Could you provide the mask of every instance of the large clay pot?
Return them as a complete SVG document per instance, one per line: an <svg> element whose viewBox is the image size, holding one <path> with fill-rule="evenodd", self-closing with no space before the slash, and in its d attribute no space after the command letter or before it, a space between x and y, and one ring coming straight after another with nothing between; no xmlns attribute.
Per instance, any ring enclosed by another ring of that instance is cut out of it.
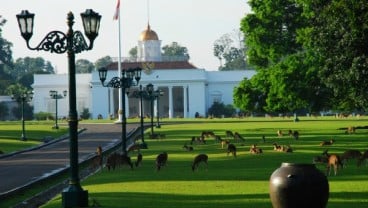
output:
<svg viewBox="0 0 368 208"><path fill-rule="evenodd" d="M326 176L312 164L304 164L282 163L280 167L273 172L270 178L270 196L273 208L325 208L327 204L329 195L329 185Z"/></svg>

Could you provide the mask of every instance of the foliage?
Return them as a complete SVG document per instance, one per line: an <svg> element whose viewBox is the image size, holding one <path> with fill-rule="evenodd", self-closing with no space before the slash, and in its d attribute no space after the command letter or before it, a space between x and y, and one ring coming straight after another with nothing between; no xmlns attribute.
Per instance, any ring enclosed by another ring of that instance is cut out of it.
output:
<svg viewBox="0 0 368 208"><path fill-rule="evenodd" d="M7 106L4 102L0 102L0 120L5 120L5 119L9 114L9 110Z"/></svg>
<svg viewBox="0 0 368 208"><path fill-rule="evenodd" d="M328 87L332 88L335 97L334 104L336 109L342 106L347 110L368 110L368 90L368 30L368 5L365 0L349 1L342 0L317 2L309 0L298 0L304 7L304 15L308 21L314 23L301 32L301 38L306 48L315 52L315 55L319 56L320 75Z"/></svg>
<svg viewBox="0 0 368 208"><path fill-rule="evenodd" d="M162 47L162 55L165 56L186 57L184 58L188 59L190 58L188 51L188 49L186 47L182 46L176 42L172 42L170 45L166 45Z"/></svg>
<svg viewBox="0 0 368 208"><path fill-rule="evenodd" d="M248 113L257 112L261 112L264 110L262 110L265 105L265 103L264 96L262 96L262 92L255 86L253 82L252 82L246 78L245 78L240 82L239 86L235 87L234 91L233 92L233 104L244 112Z"/></svg>
<svg viewBox="0 0 368 208"><path fill-rule="evenodd" d="M101 58L97 60L96 59L95 65L94 63L96 69L101 69L99 68L105 67L113 62L111 57L110 56L106 56Z"/></svg>
<svg viewBox="0 0 368 208"><path fill-rule="evenodd" d="M225 117L232 117L235 113L236 111L233 106L229 104L230 105L224 105L223 103L215 102L214 102L212 106L208 109L208 116L210 116L220 118L224 116Z"/></svg>
<svg viewBox="0 0 368 208"><path fill-rule="evenodd" d="M12 68L13 66L12 49L11 51L12 44L4 38L2 36L2 27L6 24L6 20L1 17L1 14L0 16L0 94L4 94L4 91L7 86L11 83L12 83L12 80L11 76L6 72L8 72L8 68Z"/></svg>
<svg viewBox="0 0 368 208"><path fill-rule="evenodd" d="M244 45L244 39L243 34L238 31L234 31L234 33L232 34L226 34L220 37L220 39L216 40L214 44L213 50L214 56L218 58L220 62L220 65L219 70L222 71L247 69L246 59L245 55L246 51L246 49ZM224 59L225 63L223 64L222 62Z"/></svg>
<svg viewBox="0 0 368 208"><path fill-rule="evenodd" d="M24 105L24 119L27 120L32 120L33 118L33 105L32 107L29 103L25 102ZM18 107L13 107L11 110L11 111L15 118L20 119L22 118L22 103L19 103Z"/></svg>
<svg viewBox="0 0 368 208"><path fill-rule="evenodd" d="M90 113L88 108L84 108L80 115L80 118L85 119L89 119L91 117L91 113Z"/></svg>
<svg viewBox="0 0 368 208"><path fill-rule="evenodd" d="M95 68L93 64L93 63L86 59L78 59L76 62L76 73L91 73Z"/></svg>
<svg viewBox="0 0 368 208"><path fill-rule="evenodd" d="M255 13L248 14L241 20L241 29L244 33L247 50L247 55L249 63L259 69L266 69L270 66L277 63L288 55L300 51L302 48L302 44L298 43L296 39L297 30L305 26L305 18L302 17L302 8L292 0L250 0L249 3Z"/></svg>
<svg viewBox="0 0 368 208"><path fill-rule="evenodd" d="M138 47L136 46L132 48L129 50L129 57L133 59L134 60L136 60L138 56Z"/></svg>
<svg viewBox="0 0 368 208"><path fill-rule="evenodd" d="M39 121L44 120L52 120L53 118L53 117L52 113L48 112L39 112L34 114L34 119Z"/></svg>

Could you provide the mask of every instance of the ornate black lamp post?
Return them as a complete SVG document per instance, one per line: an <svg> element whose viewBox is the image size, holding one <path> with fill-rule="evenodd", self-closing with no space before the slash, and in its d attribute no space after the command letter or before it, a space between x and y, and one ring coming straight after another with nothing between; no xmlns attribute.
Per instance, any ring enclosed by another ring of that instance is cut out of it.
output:
<svg viewBox="0 0 368 208"><path fill-rule="evenodd" d="M68 57L69 83L69 116L70 158L70 174L69 187L64 190L62 194L62 207L84 207L88 206L88 191L82 189L80 182L78 171L78 118L76 106L76 89L75 66L75 54L79 53L86 50L92 50L94 39L98 36L98 32L100 24L101 15L88 8L81 16L83 23L85 35L89 38L90 44L88 45L84 37L80 31L74 31L72 27L74 23L74 16L72 12L67 13L67 19L68 31L65 33L58 31L50 31L39 44L34 48L29 45L29 41L33 34L33 26L34 14L30 13L26 10L23 10L20 14L16 15L21 33L22 37L26 40L27 47L31 50L44 51L48 51L52 53L62 54L66 52Z"/></svg>
<svg viewBox="0 0 368 208"><path fill-rule="evenodd" d="M160 115L159 112L159 101L161 96L163 96L163 94L164 94L162 90L156 90L155 92L155 96L157 100L157 104L156 108L157 114L157 119L156 128L161 128L161 126L159 120Z"/></svg>
<svg viewBox="0 0 368 208"><path fill-rule="evenodd" d="M27 140L25 130L25 122L24 113L25 103L31 101L33 97L33 92L26 92L19 94L20 95L14 94L12 95L12 99L18 101L16 102L21 103L21 111L22 129L21 140L24 141L26 141Z"/></svg>
<svg viewBox="0 0 368 208"><path fill-rule="evenodd" d="M141 68L137 67L138 68L123 69L120 77L113 77L106 85L105 83L107 75L107 69L105 68L101 68L97 71L99 71L99 77L103 87L105 87L120 88L122 96L122 123L121 121L122 129L122 133L121 137L122 141L122 153L127 156L127 151L126 147L127 147L126 141L127 143L126 132L127 134L126 127L126 114L125 99L126 89L129 89L130 87L138 85L139 82L141 77Z"/></svg>
<svg viewBox="0 0 368 208"><path fill-rule="evenodd" d="M139 91L137 91L137 93L136 98L137 96L140 100L140 120L141 134L141 138L142 142L141 147L143 149L147 149L148 147L144 140L144 120L143 101L143 97L147 96L146 95L146 91L144 90L143 89L142 85L139 86Z"/></svg>
<svg viewBox="0 0 368 208"><path fill-rule="evenodd" d="M148 97L150 100L151 117L151 138L155 138L154 134L153 125L153 116L154 118L153 109L153 102L155 98L154 93L154 87L152 83L150 83L146 85L146 89L148 93Z"/></svg>
<svg viewBox="0 0 368 208"><path fill-rule="evenodd" d="M55 101L55 126L54 124L53 129L59 129L58 122L58 100L66 97L67 93L66 89L65 91L64 89L63 94L59 94L58 91L52 90L49 91L49 92L51 99L54 99Z"/></svg>

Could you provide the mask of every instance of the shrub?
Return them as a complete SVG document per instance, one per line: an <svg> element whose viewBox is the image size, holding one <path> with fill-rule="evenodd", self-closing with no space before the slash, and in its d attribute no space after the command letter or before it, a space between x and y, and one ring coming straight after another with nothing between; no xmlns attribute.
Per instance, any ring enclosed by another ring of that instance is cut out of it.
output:
<svg viewBox="0 0 368 208"><path fill-rule="evenodd" d="M226 105L222 104L224 103L214 102L212 106L208 109L208 114L209 116L218 117L232 117L236 112L235 108L231 105L230 104Z"/></svg>

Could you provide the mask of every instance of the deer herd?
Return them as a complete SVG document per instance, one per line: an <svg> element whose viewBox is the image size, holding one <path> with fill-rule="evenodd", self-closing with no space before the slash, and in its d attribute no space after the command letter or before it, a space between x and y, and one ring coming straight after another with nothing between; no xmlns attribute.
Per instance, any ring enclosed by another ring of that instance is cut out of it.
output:
<svg viewBox="0 0 368 208"><path fill-rule="evenodd" d="M182 148L186 151L190 152L194 151L193 145L202 144L207 144L207 139L213 139L214 142L220 144L221 149L226 149L225 152L227 156L232 155L235 159L237 156L237 145L244 146L246 141L244 137L237 132L233 132L228 129L225 133L225 139L211 131L205 131L201 132L200 136L194 136L188 141L190 145L185 143ZM362 152L358 150L352 149L347 150L341 154L329 153L326 148L320 155L314 157L312 161L315 164L322 164L326 165L326 175L330 175L332 168L335 176L339 170L346 167L349 160L356 160L358 167L362 165L364 161L368 166L368 150ZM134 166L138 167L142 164L143 156L140 151L139 144L134 144L128 149L128 153L133 151L137 151L137 157L135 162L132 162L130 156L114 152L107 156L105 165L109 171L114 169L119 166L126 165L132 170ZM207 171L208 161L208 155L202 153L195 156L190 166L192 171L197 170L200 165L203 164ZM157 155L155 161L155 170L159 171L167 165L168 157L168 152L162 152ZM103 165L102 152L100 145L97 149L96 154L92 160L92 168L100 167L102 169ZM290 144L285 145L281 145L273 141L272 146L275 152L293 153L293 150ZM263 154L263 149L258 147L257 144L251 144L249 150L249 154ZM299 131L288 130L288 135L295 140L299 140ZM326 141L322 141L319 146L324 147L333 145L335 142L334 138ZM279 138L284 136L282 130L277 130L276 134ZM263 134L261 141L266 144L266 138ZM350 133L354 130L348 129Z"/></svg>

